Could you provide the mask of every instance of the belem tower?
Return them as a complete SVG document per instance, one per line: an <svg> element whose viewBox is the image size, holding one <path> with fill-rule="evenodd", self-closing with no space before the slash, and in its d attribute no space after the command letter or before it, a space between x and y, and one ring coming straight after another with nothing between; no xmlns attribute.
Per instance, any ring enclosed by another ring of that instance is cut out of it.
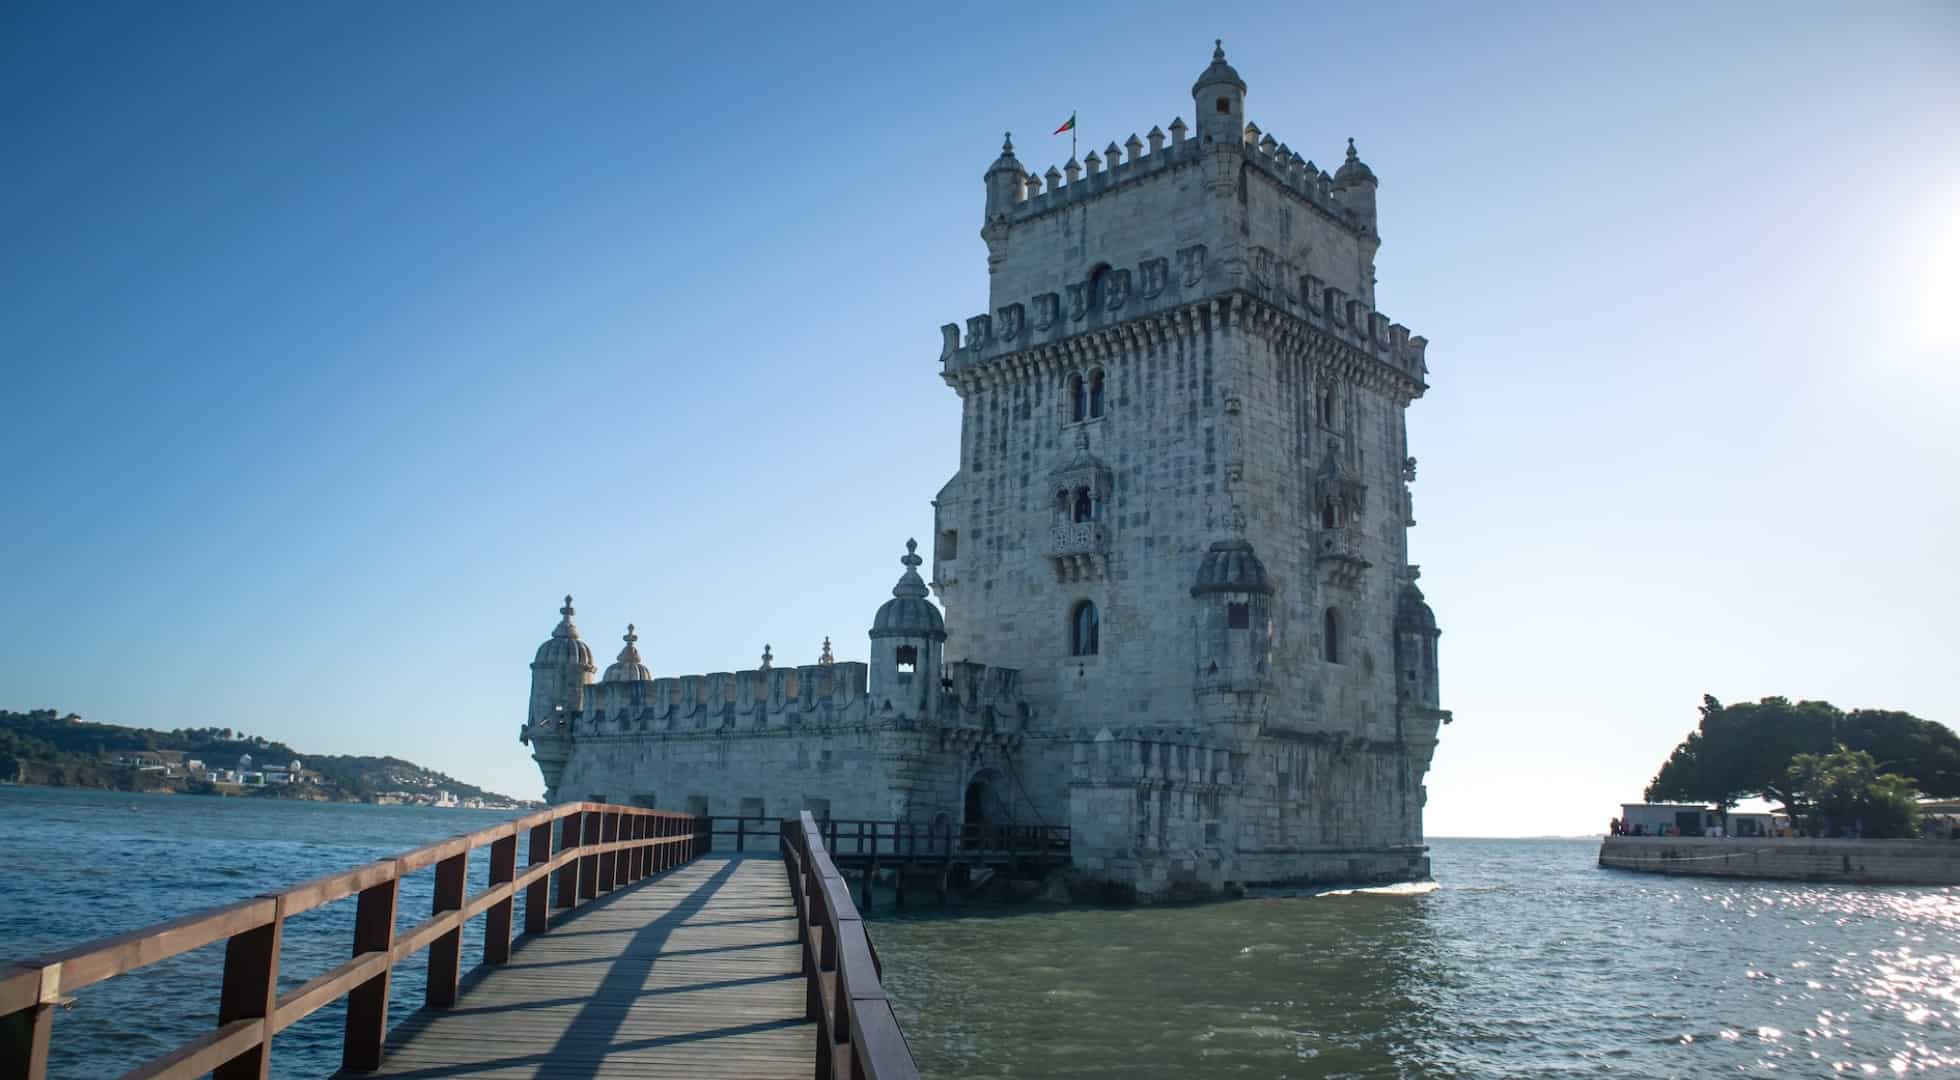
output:
<svg viewBox="0 0 1960 1080"><path fill-rule="evenodd" d="M1406 555L1414 475L1404 414L1426 388L1425 340L1375 310L1376 178L1349 140L1344 162L1330 175L1245 119L1247 85L1218 48L1192 88L1194 117L1034 175L1007 144L985 173L986 310L941 330L940 375L962 401L961 461L935 499L929 583L911 542L898 581L869 624L870 663L820 662L738 671L654 678L632 636L600 679L567 597L562 620L534 656L526 741L553 800L596 799L767 820L809 809L828 818L1070 825L1076 881L1140 901L1235 894L1251 888L1425 878L1424 781L1446 713L1438 705L1437 625Z"/></svg>

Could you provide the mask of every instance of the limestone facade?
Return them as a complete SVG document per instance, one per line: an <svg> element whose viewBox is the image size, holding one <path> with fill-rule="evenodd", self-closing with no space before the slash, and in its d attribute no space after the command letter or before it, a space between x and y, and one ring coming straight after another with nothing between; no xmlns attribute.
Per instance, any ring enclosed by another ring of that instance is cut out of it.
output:
<svg viewBox="0 0 1960 1080"><path fill-rule="evenodd" d="M961 462L935 500L930 595L915 551L870 631L872 662L647 679L632 640L600 683L570 611L534 661L532 702L524 731L554 799L597 798L768 818L810 807L838 818L1069 824L1077 873L1143 899L1231 893L1242 887L1423 877L1422 788L1440 729L1436 625L1406 557L1415 470L1404 414L1427 387L1426 340L1373 310L1377 180L1352 146L1331 176L1244 120L1246 86L1218 49L1192 90L1197 124L1158 129L1036 177L1005 146L986 174L987 310L941 329L941 376L962 400Z"/></svg>

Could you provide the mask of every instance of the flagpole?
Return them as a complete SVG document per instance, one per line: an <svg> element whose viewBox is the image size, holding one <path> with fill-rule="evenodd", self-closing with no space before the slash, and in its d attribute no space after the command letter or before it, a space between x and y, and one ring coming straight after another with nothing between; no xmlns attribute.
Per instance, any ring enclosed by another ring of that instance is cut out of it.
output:
<svg viewBox="0 0 1960 1080"><path fill-rule="evenodd" d="M1076 111L1072 109L1070 130L1071 138L1071 161L1076 160L1076 149L1077 129L1079 125Z"/></svg>

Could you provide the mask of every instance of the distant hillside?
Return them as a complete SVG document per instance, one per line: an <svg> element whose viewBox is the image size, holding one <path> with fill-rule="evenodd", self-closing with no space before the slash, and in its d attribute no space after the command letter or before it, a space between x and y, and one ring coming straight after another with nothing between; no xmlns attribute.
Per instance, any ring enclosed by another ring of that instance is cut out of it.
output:
<svg viewBox="0 0 1960 1080"><path fill-rule="evenodd" d="M179 729L167 732L92 722L73 714L59 715L56 710L36 710L23 713L0 710L0 780L32 784L129 790L169 790L341 801L388 802L428 802L445 790L459 801L479 800L490 805L521 806L525 801L481 788L399 758L308 754L280 742L225 728ZM247 783L225 779L248 753L259 770L301 761L303 772L290 783ZM189 768L192 761L203 762L205 771Z"/></svg>

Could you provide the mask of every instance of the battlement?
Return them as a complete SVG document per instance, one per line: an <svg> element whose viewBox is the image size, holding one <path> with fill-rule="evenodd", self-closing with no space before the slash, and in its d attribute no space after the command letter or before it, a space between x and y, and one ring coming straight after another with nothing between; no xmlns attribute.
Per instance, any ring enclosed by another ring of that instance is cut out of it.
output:
<svg viewBox="0 0 1960 1080"><path fill-rule="evenodd" d="M582 736L798 729L802 727L878 723L893 718L871 705L868 665L857 661L784 668L755 669L633 681L588 683L583 687L583 708L545 729L560 727L576 738ZM950 726L1023 728L1030 712L1020 694L1020 671L963 661L949 666L943 680L934 715L927 720Z"/></svg>
<svg viewBox="0 0 1960 1080"><path fill-rule="evenodd" d="M1427 383L1426 339L1316 276L1300 273L1296 266L1262 246L1252 246L1242 267L1228 268L1211 261L1205 244L1180 249L1174 269L1170 258L1150 258L1133 268L1101 268L1107 278L1101 289L1101 306L1093 305L1090 280L1066 285L1066 294L1048 292L967 319L964 337L958 323L942 325L942 373L949 378L964 370L1054 344L1073 335L1184 309L1218 291L1241 290L1382 362L1421 385Z"/></svg>
<svg viewBox="0 0 1960 1080"><path fill-rule="evenodd" d="M1163 130L1151 128L1147 154L1144 142L1133 132L1122 147L1111 141L1100 154L1092 149L1080 165L1072 158L1060 169L1051 165L1042 176L1026 172L1012 192L1014 201L1007 214L1009 225L1025 223L1054 212L1074 207L1179 167L1203 161L1209 149L1188 137L1181 117L1171 123L1171 142L1166 146ZM1333 177L1268 135L1262 137L1257 125L1247 124L1241 148L1245 158L1284 191L1331 222L1357 233L1369 228L1340 198Z"/></svg>

